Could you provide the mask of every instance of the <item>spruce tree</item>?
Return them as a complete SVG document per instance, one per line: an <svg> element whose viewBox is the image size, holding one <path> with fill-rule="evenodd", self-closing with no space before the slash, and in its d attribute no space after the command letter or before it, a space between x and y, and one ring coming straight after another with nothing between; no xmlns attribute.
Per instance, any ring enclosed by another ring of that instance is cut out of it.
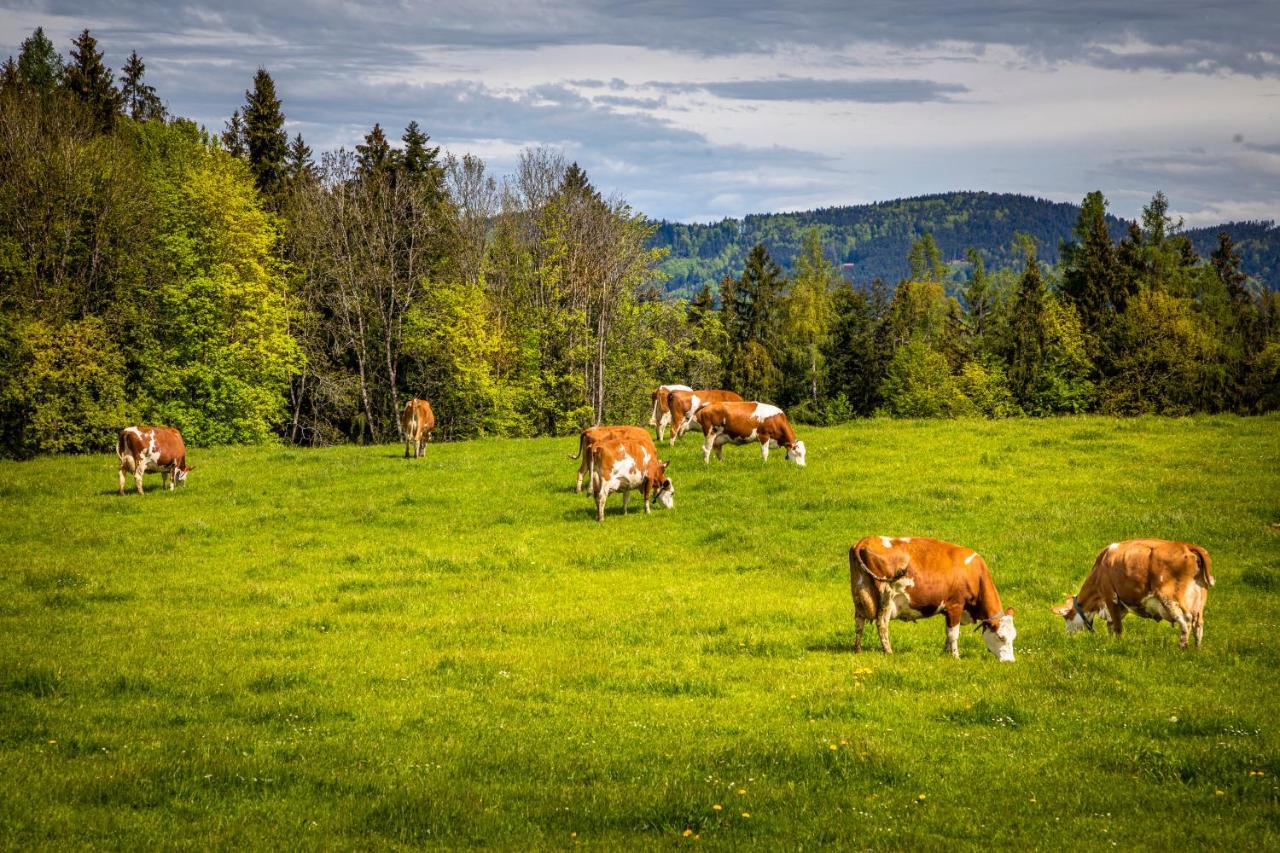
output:
<svg viewBox="0 0 1280 853"><path fill-rule="evenodd" d="M921 238L913 243L908 255L908 260L911 271L911 280L916 281L931 281L942 282L946 280L946 268L942 260L941 253L931 233L926 232Z"/></svg>
<svg viewBox="0 0 1280 853"><path fill-rule="evenodd" d="M63 86L89 109L99 130L107 132L113 128L121 106L120 94L114 85L111 70L103 64L103 53L98 50L96 40L86 28L73 42L70 64L66 67L63 77Z"/></svg>
<svg viewBox="0 0 1280 853"><path fill-rule="evenodd" d="M223 148L233 156L242 159L246 156L246 150L244 126L238 108L226 123L220 137Z"/></svg>
<svg viewBox="0 0 1280 853"><path fill-rule="evenodd" d="M995 294L991 276L986 272L983 258L979 250L971 248L965 255L973 267L971 277L961 292L966 328L972 343L976 344L986 333L990 324L990 316L995 306Z"/></svg>
<svg viewBox="0 0 1280 853"><path fill-rule="evenodd" d="M365 135L363 143L356 146L356 157L359 171L362 176L369 177L379 175L391 169L395 164L395 152L391 147L379 123L375 123L370 132Z"/></svg>
<svg viewBox="0 0 1280 853"><path fill-rule="evenodd" d="M1085 196L1073 233L1075 240L1064 248L1063 293L1075 306L1086 330L1094 332L1107 325L1124 301L1123 296L1117 292L1122 282L1116 251L1113 245L1106 220L1107 201L1099 190Z"/></svg>
<svg viewBox="0 0 1280 853"><path fill-rule="evenodd" d="M438 164L437 160L440 150L439 146L427 147L430 137L420 129L417 121L411 121L405 130L402 140L404 146L400 162L401 169L411 180L438 183L443 176L443 167Z"/></svg>
<svg viewBox="0 0 1280 853"><path fill-rule="evenodd" d="M288 137L283 128L285 120L272 78L265 69L259 68L254 77L253 89L246 92L246 103L243 114L245 147L250 167L260 194L273 206L279 203L285 171Z"/></svg>
<svg viewBox="0 0 1280 853"><path fill-rule="evenodd" d="M1229 233L1224 230L1218 233L1218 245L1211 254L1211 265L1222 283L1233 304L1251 301L1246 285L1247 277L1241 269L1242 259Z"/></svg>
<svg viewBox="0 0 1280 853"><path fill-rule="evenodd" d="M125 111L132 119L138 121L164 118L165 110L153 87L143 82L145 71L145 65L135 49L122 67L121 82L121 94Z"/></svg>
<svg viewBox="0 0 1280 853"><path fill-rule="evenodd" d="M61 82L64 71L63 61L51 41L44 33L43 29L38 27L21 45L15 71L18 84L26 90L43 94L50 94Z"/></svg>
<svg viewBox="0 0 1280 853"><path fill-rule="evenodd" d="M19 87L19 80L18 65L11 54L6 61L0 67L0 92L15 90Z"/></svg>
<svg viewBox="0 0 1280 853"><path fill-rule="evenodd" d="M1019 404L1029 411L1034 408L1033 403L1045 362L1047 338L1044 319L1047 291L1036 256L1032 251L1027 257L1026 266L1013 300L1009 322L1010 346L1008 375L1011 388Z"/></svg>
<svg viewBox="0 0 1280 853"><path fill-rule="evenodd" d="M691 300L688 309L688 322L695 326L700 324L714 307L714 299L709 285L704 283Z"/></svg>
<svg viewBox="0 0 1280 853"><path fill-rule="evenodd" d="M286 161L286 173L289 184L295 187L300 183L315 176L315 168L312 156L312 150L305 142L302 136L299 132L290 144L288 149Z"/></svg>

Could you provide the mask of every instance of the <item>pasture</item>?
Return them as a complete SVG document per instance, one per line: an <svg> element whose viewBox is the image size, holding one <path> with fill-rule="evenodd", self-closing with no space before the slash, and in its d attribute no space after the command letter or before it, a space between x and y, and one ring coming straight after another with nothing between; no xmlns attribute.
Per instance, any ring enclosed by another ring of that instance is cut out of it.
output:
<svg viewBox="0 0 1280 853"><path fill-rule="evenodd" d="M1280 532L1280 418L1172 419L1083 418L994 422L864 421L833 429L799 428L809 448L807 469L734 446L705 468L696 434L669 450L676 508L645 516L637 495L624 519L617 496L599 525L589 495L573 495L575 438L431 444L424 460L403 460L403 446L192 449L190 485L170 495L148 474L146 496L116 497L115 456L58 457L0 466L0 846L379 848L474 845L516 849L573 847L959 848L1162 847L1280 847ZM896 655L853 654L847 547L862 534L935 536L978 548L1017 618L1016 663L998 664L970 629L961 633L961 661L942 657L942 618L891 626ZM1129 617L1120 642L1100 633L1067 638L1049 607L1077 588L1102 546L1140 534L1192 540L1210 549L1217 586L1209 595L1204 649L1180 653L1174 627Z"/></svg>

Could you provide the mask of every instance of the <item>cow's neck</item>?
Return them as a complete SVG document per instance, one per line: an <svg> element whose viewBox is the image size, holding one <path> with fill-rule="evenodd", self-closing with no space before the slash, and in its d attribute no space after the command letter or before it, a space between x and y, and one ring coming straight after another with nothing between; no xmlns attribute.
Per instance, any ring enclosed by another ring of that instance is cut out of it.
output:
<svg viewBox="0 0 1280 853"><path fill-rule="evenodd" d="M1105 600L1095 574L1091 573L1084 582L1076 598L1080 608L1087 613L1095 613L1105 608Z"/></svg>
<svg viewBox="0 0 1280 853"><path fill-rule="evenodd" d="M1003 614L1003 606L998 591L988 578L984 578L980 584L977 598L971 616L977 621L983 621L998 618Z"/></svg>

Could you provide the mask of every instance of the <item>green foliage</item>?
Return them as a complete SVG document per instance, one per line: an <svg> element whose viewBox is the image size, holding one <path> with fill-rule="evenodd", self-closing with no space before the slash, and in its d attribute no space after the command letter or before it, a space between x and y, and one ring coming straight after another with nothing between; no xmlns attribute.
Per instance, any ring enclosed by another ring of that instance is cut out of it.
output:
<svg viewBox="0 0 1280 853"><path fill-rule="evenodd" d="M22 42L15 70L15 82L25 90L43 95L51 94L62 81L64 66L62 58L42 29L38 26L31 36Z"/></svg>
<svg viewBox="0 0 1280 853"><path fill-rule="evenodd" d="M1127 414L1147 413L1186 414L1196 409L1207 367L1215 353L1214 342L1198 319L1191 303L1185 299L1159 290L1146 290L1136 296L1114 327L1111 347L1116 354L1112 358L1112 374L1105 380L1102 392L1103 411Z"/></svg>
<svg viewBox="0 0 1280 853"><path fill-rule="evenodd" d="M119 427L130 418L125 396L126 373L124 359L100 319L90 318L53 327L40 320L24 320L6 330L0 350L6 354L0 389L0 409L4 414L4 445L15 455L25 456L66 451L100 451L113 447Z"/></svg>
<svg viewBox="0 0 1280 853"><path fill-rule="evenodd" d="M961 385L952 374L950 365L945 357L922 340L915 339L897 348L888 366L882 388L883 412L895 417L912 418L955 417L971 413L974 407L961 389Z"/></svg>
<svg viewBox="0 0 1280 853"><path fill-rule="evenodd" d="M975 361L966 361L957 376L957 381L960 392L968 399L974 413L990 418L1002 418L1016 416L1022 413L1009 386L1007 377L1002 366L998 362L988 365Z"/></svg>
<svg viewBox="0 0 1280 853"><path fill-rule="evenodd" d="M255 184L266 201L274 206L279 203L283 188L288 150L288 136L283 126L285 119L272 77L265 69L259 68L255 74L252 90L245 92L246 102L243 111L243 134L244 146Z"/></svg>
<svg viewBox="0 0 1280 853"><path fill-rule="evenodd" d="M122 105L121 95L114 85L111 70L103 64L103 53L98 49L96 40L86 28L73 42L73 48L70 55L71 60L64 69L62 84L67 91L87 107L101 131L109 131L113 128Z"/></svg>

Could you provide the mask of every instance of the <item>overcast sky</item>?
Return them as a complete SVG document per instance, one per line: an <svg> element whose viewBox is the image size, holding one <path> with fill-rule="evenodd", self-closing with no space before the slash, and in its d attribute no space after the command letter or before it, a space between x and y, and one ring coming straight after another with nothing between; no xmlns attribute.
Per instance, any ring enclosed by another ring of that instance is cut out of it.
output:
<svg viewBox="0 0 1280 853"><path fill-rule="evenodd" d="M521 147L555 145L583 166L596 185L654 217L703 221L751 213L859 203L950 190L1014 191L1075 203L1092 188L1104 190L1116 214L1133 217L1158 188L1189 224L1280 217L1280 1L1005 0L989 3L954 0L788 3L778 0L433 2L243 1L184 5L157 0L0 2L0 49L9 54L40 24L66 55L72 35L89 26L117 71L130 50L137 49L169 110L220 130L260 65L273 73L292 134L299 131L317 151L355 144L376 120L398 135L413 118L450 152L481 154L498 173L508 171Z"/></svg>

